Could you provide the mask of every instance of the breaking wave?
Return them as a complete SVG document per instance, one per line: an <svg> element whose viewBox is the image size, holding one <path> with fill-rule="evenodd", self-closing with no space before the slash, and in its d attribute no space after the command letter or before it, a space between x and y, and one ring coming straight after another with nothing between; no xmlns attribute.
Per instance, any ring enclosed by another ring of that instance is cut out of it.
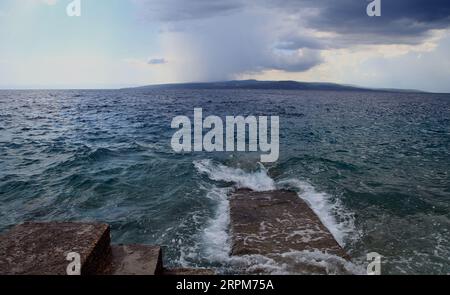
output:
<svg viewBox="0 0 450 295"><path fill-rule="evenodd" d="M213 186L207 194L208 198L216 201L217 205L215 214L212 220L210 220L208 227L204 230L202 238L203 240L203 244L206 245L205 250L205 255L210 261L223 262L228 260L231 246L230 243L230 238L228 232L230 221L230 208L228 198L229 189L225 188L218 188Z"/></svg>
<svg viewBox="0 0 450 295"><path fill-rule="evenodd" d="M269 257L258 255L249 255L238 257L230 257L231 245L229 231L230 211L228 195L234 187L219 188L213 184L206 197L217 202L215 214L204 230L201 238L203 246L204 258L214 263L220 263L223 267L222 272L226 272L226 269L243 270L248 273L262 273L281 274L296 273L295 269L290 269L289 265L298 263L309 264L312 268L321 266L329 274L349 273L358 274L363 273L360 267L339 257L317 251L306 251L285 253L276 257ZM301 198L305 201L318 216L322 222L330 231L341 246L345 246L345 241L351 239L355 231L353 215L347 212L338 201L332 201L330 195L323 192L319 192L308 182L295 179L284 179L277 182L270 177L266 168L262 164L255 172L247 172L239 168L235 168L216 163L210 160L200 160L193 163L199 174L207 175L210 180L232 184L236 188L247 188L256 191L268 191L278 189L290 189L296 191ZM279 263L283 260L290 260L290 263Z"/></svg>
<svg viewBox="0 0 450 295"><path fill-rule="evenodd" d="M205 174L212 180L230 183L234 183L237 188L247 188L256 191L268 191L276 189L275 181L269 177L268 172L262 164L260 165L258 170L254 172L247 172L239 168L234 168L219 164L214 163L210 160L201 160L197 161L194 161L194 166L201 174Z"/></svg>
<svg viewBox="0 0 450 295"><path fill-rule="evenodd" d="M352 241L358 237L358 236L354 223L354 218L353 214L345 210L339 200L332 200L332 197L328 193L318 191L308 182L297 179L286 179L278 182L277 185L280 188L284 188L297 191L299 197L303 199L315 213L331 233L339 244L343 247L346 245L347 241Z"/></svg>

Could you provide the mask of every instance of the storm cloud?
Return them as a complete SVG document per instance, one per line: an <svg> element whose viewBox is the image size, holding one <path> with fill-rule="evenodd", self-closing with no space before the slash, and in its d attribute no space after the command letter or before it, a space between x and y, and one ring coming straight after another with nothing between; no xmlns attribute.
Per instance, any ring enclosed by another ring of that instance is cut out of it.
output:
<svg viewBox="0 0 450 295"><path fill-rule="evenodd" d="M188 20L202 19L212 17L219 15L225 15L242 8L244 6L244 2L239 0L192 0L188 1L176 0L134 0L135 3L139 5L143 13L150 19L168 22L176 22Z"/></svg>
<svg viewBox="0 0 450 295"><path fill-rule="evenodd" d="M315 30L337 33L348 45L359 44L418 44L428 37L431 30L444 29L450 27L450 1L444 0L408 0L382 1L382 17L367 17L366 8L370 0L324 0L320 1L306 0L267 0L265 4L294 18L298 17L298 23ZM314 13L303 13L309 11Z"/></svg>
<svg viewBox="0 0 450 295"><path fill-rule="evenodd" d="M167 22L174 22L210 18L222 15L231 14L240 10L249 9L267 8L278 12L293 19L298 18L298 24L309 28L343 34L355 34L361 36L368 34L372 37L379 34L383 43L387 41L392 36L391 42L399 42L398 37L403 38L407 41L416 40L431 30L448 28L450 24L450 1L446 0L382 0L382 17L369 18L366 14L366 8L371 0L239 0L192 0L188 1L176 0L136 0L152 18Z"/></svg>
<svg viewBox="0 0 450 295"><path fill-rule="evenodd" d="M244 73L272 70L291 72L303 72L323 63L322 50L349 48L364 45L420 45L431 37L436 30L447 30L450 26L450 0L382 0L382 17L369 17L366 13L366 6L372 1L366 0L203 0L134 0L139 6L141 13L148 21L161 23L163 27L162 34L171 34L176 31L184 35L185 44L177 44L186 55L186 48L195 49L197 56L193 58L204 75L196 78L205 80L226 79Z"/></svg>

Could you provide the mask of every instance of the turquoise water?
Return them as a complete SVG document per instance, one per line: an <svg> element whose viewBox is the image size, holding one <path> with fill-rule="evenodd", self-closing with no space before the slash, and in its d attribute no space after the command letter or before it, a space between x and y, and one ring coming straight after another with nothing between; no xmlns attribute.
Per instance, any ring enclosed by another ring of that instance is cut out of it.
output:
<svg viewBox="0 0 450 295"><path fill-rule="evenodd" d="M226 90L154 90L105 90L101 91L0 91L0 231L17 223L32 220L95 220L111 223L113 242L160 244L164 246L167 265L217 267L218 271L229 272L238 267L264 266L277 273L283 273L283 268L257 256L238 261L229 258L228 211L227 194L237 186L263 190L278 188L294 189L308 202L344 248L352 255L356 269L364 266L366 253L377 252L383 255L383 272L391 274L412 273L450 273L450 95L401 93ZM172 152L170 142L173 132L170 128L171 119L179 114L192 117L194 107L203 107L205 115L280 115L280 160L275 164L259 165L257 154L220 154L200 153L179 155Z"/></svg>

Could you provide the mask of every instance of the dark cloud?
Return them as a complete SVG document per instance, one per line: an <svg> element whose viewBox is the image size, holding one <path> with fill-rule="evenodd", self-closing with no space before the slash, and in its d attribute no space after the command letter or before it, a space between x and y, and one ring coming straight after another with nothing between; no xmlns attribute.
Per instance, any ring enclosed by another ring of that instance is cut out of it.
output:
<svg viewBox="0 0 450 295"><path fill-rule="evenodd" d="M231 13L243 7L243 1L237 0L188 0L190 1L182 0L134 0L137 4L141 5L142 11L149 19L159 21L172 22L176 22L188 20L203 19Z"/></svg>
<svg viewBox="0 0 450 295"><path fill-rule="evenodd" d="M382 17L367 17L366 8L371 1L365 0L267 0L266 5L290 15L300 15L299 21L312 29L337 33L341 35L342 41L348 45L361 44L390 44L394 43L415 44L422 42L424 38L428 37L431 30L448 28L450 24L450 0L381 0L382 6ZM316 13L309 14L301 13L307 10L316 10Z"/></svg>
<svg viewBox="0 0 450 295"><path fill-rule="evenodd" d="M288 72L302 72L308 70L321 63L322 59L318 51L312 50L304 49L299 51L285 52L282 51L273 53L271 58L266 60L265 69L269 69L282 70Z"/></svg>
<svg viewBox="0 0 450 295"><path fill-rule="evenodd" d="M263 7L276 10L291 16L297 16L302 24L312 29L333 32L341 34L344 42L351 43L359 42L365 44L385 44L394 43L417 44L427 37L430 30L448 28L450 24L450 0L382 0L382 17L367 17L366 8L371 0L192 0L188 1L180 0L134 0L144 5L146 11L153 19L161 21L172 22L203 19L232 13L247 8ZM292 48L296 47L319 48L323 45L310 40L302 40L306 43L299 43L293 40L285 40L283 45ZM309 14L305 11L314 11L317 13Z"/></svg>
<svg viewBox="0 0 450 295"><path fill-rule="evenodd" d="M372 1L366 0L188 0L133 0L141 5L141 12L151 21L158 21L166 25L166 32L174 31L183 32L190 47L194 48L202 62L198 64L198 72L203 71L205 77L216 80L247 72L255 72L271 69L293 72L305 71L322 63L321 51L325 49L346 48L358 45L395 44L407 44L412 45L421 44L430 37L433 30L450 28L450 0L382 0L382 17L369 17L366 13L367 5Z"/></svg>

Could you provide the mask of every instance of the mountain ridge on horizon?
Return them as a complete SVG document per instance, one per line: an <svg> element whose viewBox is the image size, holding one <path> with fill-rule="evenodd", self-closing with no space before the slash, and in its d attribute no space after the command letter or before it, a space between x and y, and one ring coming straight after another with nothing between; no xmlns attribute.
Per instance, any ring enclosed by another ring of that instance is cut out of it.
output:
<svg viewBox="0 0 450 295"><path fill-rule="evenodd" d="M380 92L396 92L419 93L430 93L425 91L412 89L373 88L325 82L303 82L291 80L287 80L273 81L269 80L265 81L261 80L231 80L227 81L207 82L167 83L169 84L158 84L124 88L125 89L160 89L164 90L177 89L238 89L261 90L306 90L329 91L357 91Z"/></svg>

